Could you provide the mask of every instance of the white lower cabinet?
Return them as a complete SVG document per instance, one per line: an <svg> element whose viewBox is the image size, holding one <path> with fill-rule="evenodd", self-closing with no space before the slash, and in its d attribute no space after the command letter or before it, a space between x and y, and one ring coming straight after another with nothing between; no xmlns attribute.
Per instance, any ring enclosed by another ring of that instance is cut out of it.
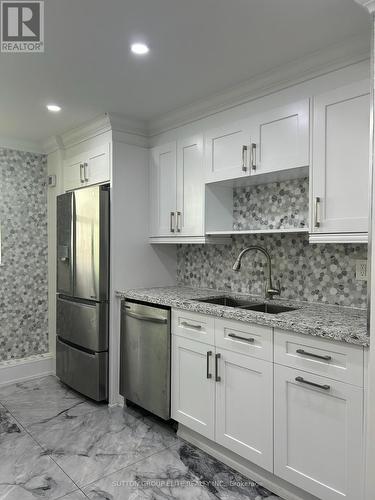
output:
<svg viewBox="0 0 375 500"><path fill-rule="evenodd" d="M273 472L273 363L253 358L249 356L224 350L220 350L215 354L220 356L217 361L219 381L216 382L216 425L215 438L216 442L269 471Z"/></svg>
<svg viewBox="0 0 375 500"><path fill-rule="evenodd" d="M364 442L364 424L363 351L360 347L282 331L268 327L178 310L172 310L172 418L243 458L274 474L275 485L280 478L322 500L363 500Z"/></svg>
<svg viewBox="0 0 375 500"><path fill-rule="evenodd" d="M323 500L358 500L362 499L363 443L363 389L355 386L287 367L275 365L275 474Z"/></svg>
<svg viewBox="0 0 375 500"><path fill-rule="evenodd" d="M191 429L212 440L214 439L215 397L215 384L212 372L213 366L214 347L208 345L197 341L177 336L172 336L172 418Z"/></svg>

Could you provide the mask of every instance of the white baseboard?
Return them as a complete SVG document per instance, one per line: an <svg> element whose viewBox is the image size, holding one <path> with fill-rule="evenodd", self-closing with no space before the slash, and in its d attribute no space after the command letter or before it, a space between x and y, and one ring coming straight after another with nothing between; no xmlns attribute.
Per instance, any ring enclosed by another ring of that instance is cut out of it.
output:
<svg viewBox="0 0 375 500"><path fill-rule="evenodd" d="M53 353L47 353L45 354L35 355L25 358L0 362L0 387L14 383L20 382L53 374L55 373L55 359Z"/></svg>
<svg viewBox="0 0 375 500"><path fill-rule="evenodd" d="M178 436L196 446L230 467L244 475L244 476L276 494L285 500L318 500L316 497L296 487L280 478L221 446L180 424L178 430Z"/></svg>

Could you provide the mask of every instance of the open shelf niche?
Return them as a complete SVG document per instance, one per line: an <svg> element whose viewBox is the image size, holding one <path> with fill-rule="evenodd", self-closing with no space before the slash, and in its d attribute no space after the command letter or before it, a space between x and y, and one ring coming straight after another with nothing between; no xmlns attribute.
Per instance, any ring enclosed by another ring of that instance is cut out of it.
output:
<svg viewBox="0 0 375 500"><path fill-rule="evenodd" d="M235 180L206 184L206 234L213 237L228 235L244 234L295 233L308 233L309 209L309 173L308 166L273 175L272 174L252 176Z"/></svg>

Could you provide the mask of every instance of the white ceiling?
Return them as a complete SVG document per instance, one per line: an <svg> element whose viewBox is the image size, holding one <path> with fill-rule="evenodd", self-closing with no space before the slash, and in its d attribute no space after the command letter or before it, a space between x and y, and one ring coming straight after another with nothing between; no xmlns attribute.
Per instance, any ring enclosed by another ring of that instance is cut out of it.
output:
<svg viewBox="0 0 375 500"><path fill-rule="evenodd" d="M301 58L308 54L355 36L363 37L370 43L370 21L366 11L352 0L45 0L45 54L0 54L0 136L18 139L37 141L64 131L106 111L120 113L143 120L154 119L168 112L229 88L273 68ZM129 44L135 40L144 40L150 45L150 54L141 59L129 54ZM64 109L58 114L48 113L44 106L49 102L57 102Z"/></svg>

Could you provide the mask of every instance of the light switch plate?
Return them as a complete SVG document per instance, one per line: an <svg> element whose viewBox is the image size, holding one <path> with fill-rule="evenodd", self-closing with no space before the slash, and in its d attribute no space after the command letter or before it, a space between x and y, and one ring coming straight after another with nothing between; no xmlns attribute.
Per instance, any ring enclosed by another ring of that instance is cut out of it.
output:
<svg viewBox="0 0 375 500"><path fill-rule="evenodd" d="M356 260L356 280L359 281L367 281L368 277L367 276L367 260Z"/></svg>

